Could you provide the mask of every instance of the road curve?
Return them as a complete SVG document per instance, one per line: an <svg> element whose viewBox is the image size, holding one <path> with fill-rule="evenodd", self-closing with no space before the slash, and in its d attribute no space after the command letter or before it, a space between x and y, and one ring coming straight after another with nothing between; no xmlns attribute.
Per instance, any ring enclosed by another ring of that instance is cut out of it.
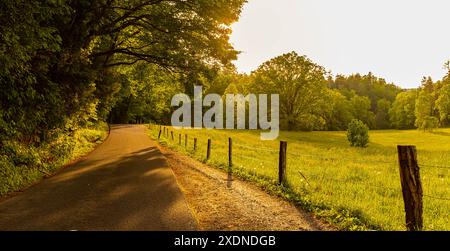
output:
<svg viewBox="0 0 450 251"><path fill-rule="evenodd" d="M49 178L17 195L0 202L0 230L148 230L196 230L197 225L172 172L164 157L153 142L147 137L144 126L117 125L112 127L111 133L108 139L92 153L77 163L61 171L53 177Z"/></svg>

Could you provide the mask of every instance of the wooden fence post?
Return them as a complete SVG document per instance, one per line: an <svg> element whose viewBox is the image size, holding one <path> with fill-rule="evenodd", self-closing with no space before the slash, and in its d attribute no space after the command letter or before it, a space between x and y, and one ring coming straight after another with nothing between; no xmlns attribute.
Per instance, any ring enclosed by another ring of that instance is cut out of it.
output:
<svg viewBox="0 0 450 251"><path fill-rule="evenodd" d="M174 135L172 130L171 132L171 136L172 142L174 139Z"/></svg>
<svg viewBox="0 0 450 251"><path fill-rule="evenodd" d="M279 185L281 185L285 184L286 180L286 160L287 146L287 142L284 141L280 141L279 160Z"/></svg>
<svg viewBox="0 0 450 251"><path fill-rule="evenodd" d="M189 147L188 146L188 136L186 133L185 138L185 148Z"/></svg>
<svg viewBox="0 0 450 251"><path fill-rule="evenodd" d="M423 212L423 200L422 202L423 193L418 163L417 160L417 152L415 146L398 146L398 156L400 168L400 175L406 218L406 228L410 231L421 231L423 227L423 220L422 216Z"/></svg>
<svg viewBox="0 0 450 251"><path fill-rule="evenodd" d="M181 137L182 136L180 132L179 137L179 144L180 146L182 142Z"/></svg>
<svg viewBox="0 0 450 251"><path fill-rule="evenodd" d="M197 138L194 138L194 144L193 147L195 153L197 149Z"/></svg>
<svg viewBox="0 0 450 251"><path fill-rule="evenodd" d="M160 140L162 132L160 128L158 136L158 142Z"/></svg>
<svg viewBox="0 0 450 251"><path fill-rule="evenodd" d="M232 139L230 136L229 140L228 149L228 172L227 187L230 188L231 188L232 184L232 169L233 165L232 156Z"/></svg>
<svg viewBox="0 0 450 251"><path fill-rule="evenodd" d="M232 171L233 162L232 161L232 138L229 138L228 155L228 162L229 160L228 171L229 175L231 175Z"/></svg>
<svg viewBox="0 0 450 251"><path fill-rule="evenodd" d="M209 160L210 159L211 151L211 139L208 139L207 148L207 153L206 160Z"/></svg>

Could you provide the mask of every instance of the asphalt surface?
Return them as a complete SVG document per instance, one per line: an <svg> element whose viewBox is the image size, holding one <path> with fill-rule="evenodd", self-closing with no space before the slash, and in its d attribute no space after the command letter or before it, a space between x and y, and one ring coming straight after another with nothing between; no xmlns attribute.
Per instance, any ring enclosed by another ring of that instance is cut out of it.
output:
<svg viewBox="0 0 450 251"><path fill-rule="evenodd" d="M143 126L118 125L112 127L111 133L107 140L88 156L73 165L62 170L56 175L37 184L11 198L5 199L0 202L0 230L151 230L197 230L197 224L178 185L172 170L168 165L166 160L156 146L148 137Z"/></svg>

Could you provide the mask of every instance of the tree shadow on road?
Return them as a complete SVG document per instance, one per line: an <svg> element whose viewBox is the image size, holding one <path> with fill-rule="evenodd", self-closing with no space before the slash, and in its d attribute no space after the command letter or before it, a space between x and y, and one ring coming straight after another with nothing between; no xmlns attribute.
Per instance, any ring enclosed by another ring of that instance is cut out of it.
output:
<svg viewBox="0 0 450 251"><path fill-rule="evenodd" d="M178 187L172 172L163 156L156 147L150 147L127 155L121 158L111 160L94 158L82 161L20 194L0 203L0 229L5 230L195 230L195 224Z"/></svg>

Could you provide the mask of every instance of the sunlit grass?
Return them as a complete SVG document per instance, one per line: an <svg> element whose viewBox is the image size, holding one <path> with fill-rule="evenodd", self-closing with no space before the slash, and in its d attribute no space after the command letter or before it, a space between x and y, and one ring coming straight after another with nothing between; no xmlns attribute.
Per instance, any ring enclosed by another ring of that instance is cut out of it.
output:
<svg viewBox="0 0 450 251"><path fill-rule="evenodd" d="M21 142L15 141L8 141L3 149L0 153L0 197L7 195L10 193L21 190L38 181L43 177L50 174L56 170L76 159L87 154L106 138L108 134L108 125L102 122L88 128L83 128L76 131L72 135L60 134L52 140L43 144L38 147Z"/></svg>
<svg viewBox="0 0 450 251"><path fill-rule="evenodd" d="M396 146L400 144L416 145L420 164L424 193L424 220L425 230L450 230L450 201L445 199L450 199L450 129L443 129L433 133L414 131L370 131L371 142L368 148L356 148L350 147L344 132L282 132L279 139L288 141L287 174L290 192L299 197L304 205L308 206L310 210L330 221L337 224L339 228L351 230L362 229L404 230L404 209L400 185ZM174 149L189 154L199 160L205 160L207 139L212 138L212 155L208 163L213 166L226 167L228 162L228 137L233 138L233 161L235 174L251 176L270 181L275 185L278 175L278 157L279 141L260 141L260 131L196 130L175 130L168 127L174 134L174 140L162 136L162 142ZM150 126L151 137L158 138L159 126ZM197 151L193 153L193 138L198 138ZM188 149L185 149L184 134L188 135ZM182 144L177 143L180 132L182 136Z"/></svg>

